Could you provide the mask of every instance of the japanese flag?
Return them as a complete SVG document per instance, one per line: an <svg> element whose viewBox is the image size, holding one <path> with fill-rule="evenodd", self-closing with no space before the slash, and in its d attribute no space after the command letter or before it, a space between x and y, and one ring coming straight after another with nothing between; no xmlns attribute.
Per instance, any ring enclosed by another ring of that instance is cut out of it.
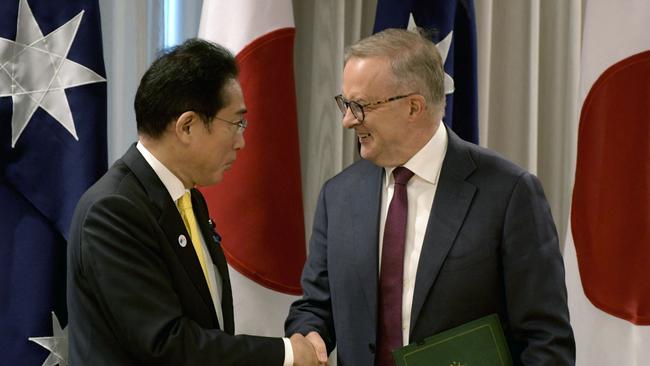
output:
<svg viewBox="0 0 650 366"><path fill-rule="evenodd" d="M650 365L650 31L650 0L586 0L585 5L580 85L582 106L579 123L576 169L569 229L565 254L570 314L576 340L578 365Z"/></svg>
<svg viewBox="0 0 650 366"><path fill-rule="evenodd" d="M284 322L290 305L301 293L300 278L306 253L302 199L296 104L293 68L293 45L295 32L291 0L205 0L203 6L199 32L199 37L221 44L235 54L240 68L240 79L248 112L249 126L245 133L246 146L239 154L236 162L220 184L204 190L209 206L210 214L223 238L222 244L229 264L233 293L236 332L263 335L282 335Z"/></svg>

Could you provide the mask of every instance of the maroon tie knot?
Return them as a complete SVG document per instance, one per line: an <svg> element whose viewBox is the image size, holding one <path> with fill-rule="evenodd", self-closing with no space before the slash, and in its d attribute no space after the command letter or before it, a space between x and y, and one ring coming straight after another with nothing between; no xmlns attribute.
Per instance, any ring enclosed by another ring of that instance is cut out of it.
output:
<svg viewBox="0 0 650 366"><path fill-rule="evenodd" d="M401 166L394 169L393 174L394 180L396 185L397 184L406 185L409 180L411 179L414 174L414 173L407 168Z"/></svg>

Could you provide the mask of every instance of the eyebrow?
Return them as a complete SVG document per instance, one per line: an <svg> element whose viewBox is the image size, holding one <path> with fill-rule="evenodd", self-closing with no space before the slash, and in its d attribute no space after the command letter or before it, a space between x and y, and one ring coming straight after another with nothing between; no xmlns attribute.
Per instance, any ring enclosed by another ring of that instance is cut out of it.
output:
<svg viewBox="0 0 650 366"><path fill-rule="evenodd" d="M349 99L345 96L343 94L343 98L348 101L353 101L358 103L360 102L364 104L367 102L363 97L356 99L358 98L349 98Z"/></svg>

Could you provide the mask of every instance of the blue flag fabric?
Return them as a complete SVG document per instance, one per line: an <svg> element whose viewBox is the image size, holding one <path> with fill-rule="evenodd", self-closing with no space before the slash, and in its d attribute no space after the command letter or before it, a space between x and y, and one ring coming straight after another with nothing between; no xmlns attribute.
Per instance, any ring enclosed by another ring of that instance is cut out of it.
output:
<svg viewBox="0 0 650 366"><path fill-rule="evenodd" d="M73 211L81 194L107 170L106 125L106 88L98 0L17 0L0 2L0 173L0 319L0 365L55 365L59 359L39 344L29 341L29 337L51 337L53 333L52 311L64 327L67 322L65 287L66 240Z"/></svg>
<svg viewBox="0 0 650 366"><path fill-rule="evenodd" d="M477 63L476 30L474 4L472 0L378 0L374 29L375 33L388 28L407 28L411 13L417 26L432 33L432 41L437 44L453 31L452 39L445 65L445 72L454 79L455 92L447 95L447 103L445 113L444 122L463 139L471 142L478 143L478 109L477 86Z"/></svg>

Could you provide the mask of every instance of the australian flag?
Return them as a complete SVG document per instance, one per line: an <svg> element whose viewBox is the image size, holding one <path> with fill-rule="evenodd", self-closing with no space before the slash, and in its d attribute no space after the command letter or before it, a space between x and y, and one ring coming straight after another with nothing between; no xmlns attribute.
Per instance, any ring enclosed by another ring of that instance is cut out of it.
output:
<svg viewBox="0 0 650 366"><path fill-rule="evenodd" d="M471 142L478 143L478 109L477 86L477 59L475 15L473 0L379 0L377 6L374 33L389 28L407 28L411 14L417 27L422 28L431 34L432 41L437 44L444 58L444 51L448 49L444 65L445 71L453 80L453 87L446 81L447 100L444 121L448 126L462 138Z"/></svg>
<svg viewBox="0 0 650 366"><path fill-rule="evenodd" d="M98 0L7 0L0 3L0 365L66 365L67 343L64 330L67 322L65 287L66 241L72 213L81 194L105 172L107 161L106 136L106 84L102 50Z"/></svg>

